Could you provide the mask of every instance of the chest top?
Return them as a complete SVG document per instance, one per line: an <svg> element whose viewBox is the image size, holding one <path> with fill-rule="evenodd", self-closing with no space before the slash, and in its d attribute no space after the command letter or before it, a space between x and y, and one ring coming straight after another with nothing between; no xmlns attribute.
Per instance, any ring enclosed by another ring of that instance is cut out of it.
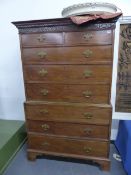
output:
<svg viewBox="0 0 131 175"><path fill-rule="evenodd" d="M57 32L61 32L78 31L82 31L91 30L89 31L96 30L103 30L114 29L115 27L115 20L110 20L98 21L86 23L81 25L77 25L72 22L70 18L58 18L56 19L52 19L38 20L24 21L12 22L18 29L20 34L29 33L39 33L46 32L44 33Z"/></svg>

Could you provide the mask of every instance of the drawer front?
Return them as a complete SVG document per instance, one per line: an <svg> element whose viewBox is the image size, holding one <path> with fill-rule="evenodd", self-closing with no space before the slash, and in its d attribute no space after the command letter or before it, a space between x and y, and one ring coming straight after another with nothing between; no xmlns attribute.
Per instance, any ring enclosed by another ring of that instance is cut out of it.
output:
<svg viewBox="0 0 131 175"><path fill-rule="evenodd" d="M44 34L39 33L37 34L25 34L21 35L21 40L23 48L24 47L29 46L27 47L31 46L33 47L40 46L55 45L62 45L63 43L63 34L61 33L44 33Z"/></svg>
<svg viewBox="0 0 131 175"><path fill-rule="evenodd" d="M101 103L106 103L108 104L110 100L110 86L108 85L68 85L51 84L35 83L29 83L27 84L26 85L26 94L27 100L44 100L51 101L76 102L81 102L96 103L94 104Z"/></svg>
<svg viewBox="0 0 131 175"><path fill-rule="evenodd" d="M28 120L27 123L27 127L29 132L40 132L42 134L46 134L57 135L73 137L81 137L96 138L105 139L109 139L108 132L109 134L109 127L107 126L89 125L85 124L67 123L43 121L34 121Z"/></svg>
<svg viewBox="0 0 131 175"><path fill-rule="evenodd" d="M100 82L109 83L111 82L111 78L112 70L111 65L99 65L95 66L91 65L75 65L77 66L69 65L49 65L43 66L41 65L27 66L28 65L24 66L24 70L25 80L28 81L42 81L46 83L51 82L63 83L70 84L89 84L93 82Z"/></svg>
<svg viewBox="0 0 131 175"><path fill-rule="evenodd" d="M107 157L108 155L108 142L97 141L79 140L64 138L62 138L50 136L44 136L29 134L28 141L29 149L33 149L48 152L53 152L69 154L80 155L88 156L103 157Z"/></svg>
<svg viewBox="0 0 131 175"><path fill-rule="evenodd" d="M97 45L101 45L112 44L112 31L110 30L105 30L103 31L95 31L79 32L69 32L65 33L65 45L82 45L84 44L87 45L85 44L89 45L93 44Z"/></svg>
<svg viewBox="0 0 131 175"><path fill-rule="evenodd" d="M65 64L100 64L111 63L112 61L112 46L110 45L108 46L92 46L74 47L65 47L47 48L24 48L22 53L22 57L24 64Z"/></svg>
<svg viewBox="0 0 131 175"><path fill-rule="evenodd" d="M86 104L82 104L78 103L79 104L67 103L61 103L63 102L57 103L56 103L49 102L40 104L34 103L26 103L25 106L25 110L26 118L32 120L56 121L67 122L82 123L91 124L95 124L108 125L110 122L112 114L111 109L111 108L108 104L108 107L100 107L96 105L94 106L90 106Z"/></svg>

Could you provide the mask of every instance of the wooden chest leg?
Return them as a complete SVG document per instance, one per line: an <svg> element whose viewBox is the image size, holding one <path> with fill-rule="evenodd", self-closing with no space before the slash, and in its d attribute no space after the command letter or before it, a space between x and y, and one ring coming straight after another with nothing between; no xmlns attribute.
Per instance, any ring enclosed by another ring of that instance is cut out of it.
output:
<svg viewBox="0 0 131 175"><path fill-rule="evenodd" d="M104 160L99 160L98 162L100 166L100 168L104 171L110 171L110 160L106 160L102 161Z"/></svg>
<svg viewBox="0 0 131 175"><path fill-rule="evenodd" d="M33 161L35 161L37 156L36 153L32 152L27 152L27 156L28 160Z"/></svg>

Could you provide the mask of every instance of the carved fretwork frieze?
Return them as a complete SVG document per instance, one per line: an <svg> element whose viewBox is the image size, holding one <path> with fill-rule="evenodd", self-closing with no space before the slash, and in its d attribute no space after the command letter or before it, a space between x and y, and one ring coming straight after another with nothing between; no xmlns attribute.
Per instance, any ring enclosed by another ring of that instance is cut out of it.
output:
<svg viewBox="0 0 131 175"><path fill-rule="evenodd" d="M29 33L46 32L62 32L75 31L82 31L87 29L88 30L99 30L114 29L115 27L115 23L113 22L101 22L95 23L91 22L87 24L78 25L74 24L71 20L67 19L69 20L62 18L64 19L60 18L62 19L56 20L54 18L54 22L53 20L48 20L48 24L45 20L32 21L20 22L13 22L14 25L19 29L19 33Z"/></svg>

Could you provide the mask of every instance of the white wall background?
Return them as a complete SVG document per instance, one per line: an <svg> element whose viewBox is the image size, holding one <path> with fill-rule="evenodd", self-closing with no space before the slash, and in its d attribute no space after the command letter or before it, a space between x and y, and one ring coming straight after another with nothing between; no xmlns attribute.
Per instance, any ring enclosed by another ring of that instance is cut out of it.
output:
<svg viewBox="0 0 131 175"><path fill-rule="evenodd" d="M43 0L10 0L0 0L0 58L0 119L24 120L24 116L23 103L25 99L24 92L22 69L20 55L18 32L16 28L11 23L12 21L29 20L61 17L61 13L62 9L72 4L90 2L90 1L86 0L54 0L56 1L48 0L49 1ZM120 8L125 16L130 16L131 14L130 4L130 0L111 0L109 1L105 0L104 2L114 3L116 5ZM115 103L115 84L116 80L117 62L117 52L115 52L114 63L113 76L112 97L112 101L113 107ZM131 114L119 113L114 112L114 107L113 108L113 119L131 119ZM112 138L115 138L118 124L118 120L113 120L112 131ZM118 30L117 28L116 37L116 49L118 42ZM119 24L116 25L119 26Z"/></svg>

